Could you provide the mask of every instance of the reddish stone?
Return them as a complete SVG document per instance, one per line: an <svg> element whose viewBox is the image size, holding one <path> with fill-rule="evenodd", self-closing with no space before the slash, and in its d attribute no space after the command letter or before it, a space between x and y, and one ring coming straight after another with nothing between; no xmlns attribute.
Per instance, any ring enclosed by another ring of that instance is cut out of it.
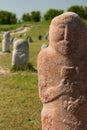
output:
<svg viewBox="0 0 87 130"><path fill-rule="evenodd" d="M71 12L67 12L63 14L54 18L51 23L49 30L49 46L41 51L38 56L38 71L39 89L39 93L40 99L43 103L43 107L41 115L42 126L42 130L87 130L87 30L84 24L81 19L77 14Z"/></svg>

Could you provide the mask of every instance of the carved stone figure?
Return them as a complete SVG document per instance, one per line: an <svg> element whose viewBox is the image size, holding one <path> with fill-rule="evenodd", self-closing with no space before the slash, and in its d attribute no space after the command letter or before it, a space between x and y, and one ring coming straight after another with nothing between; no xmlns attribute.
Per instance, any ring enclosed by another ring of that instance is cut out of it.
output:
<svg viewBox="0 0 87 130"><path fill-rule="evenodd" d="M23 66L27 64L29 55L29 46L27 41L22 39L18 39L14 41L13 47L12 60L12 66Z"/></svg>
<svg viewBox="0 0 87 130"><path fill-rule="evenodd" d="M87 130L87 30L85 26L80 17L76 14L72 12L67 12L54 18L51 22L49 30L49 46L45 49L41 50L41 51L38 56L38 68L39 92L40 100L41 100L43 104L43 108L41 113L42 129L43 130Z"/></svg>
<svg viewBox="0 0 87 130"><path fill-rule="evenodd" d="M2 51L5 52L10 52L10 32L8 31L3 34L2 47Z"/></svg>

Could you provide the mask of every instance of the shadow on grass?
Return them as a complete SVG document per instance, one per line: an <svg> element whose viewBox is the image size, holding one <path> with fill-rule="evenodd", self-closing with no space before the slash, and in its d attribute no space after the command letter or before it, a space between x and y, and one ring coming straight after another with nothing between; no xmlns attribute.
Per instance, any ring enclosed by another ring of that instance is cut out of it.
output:
<svg viewBox="0 0 87 130"><path fill-rule="evenodd" d="M26 71L37 72L37 70L33 67L34 66L30 63L26 64L25 66L19 65L15 65L11 67L11 72L22 71Z"/></svg>

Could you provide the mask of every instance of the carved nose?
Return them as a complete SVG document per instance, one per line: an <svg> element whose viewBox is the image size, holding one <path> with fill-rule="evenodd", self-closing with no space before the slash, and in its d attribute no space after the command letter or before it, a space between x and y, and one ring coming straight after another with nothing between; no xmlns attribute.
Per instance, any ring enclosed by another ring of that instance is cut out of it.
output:
<svg viewBox="0 0 87 130"><path fill-rule="evenodd" d="M68 41L69 39L69 30L67 25L65 28L65 31L64 40Z"/></svg>

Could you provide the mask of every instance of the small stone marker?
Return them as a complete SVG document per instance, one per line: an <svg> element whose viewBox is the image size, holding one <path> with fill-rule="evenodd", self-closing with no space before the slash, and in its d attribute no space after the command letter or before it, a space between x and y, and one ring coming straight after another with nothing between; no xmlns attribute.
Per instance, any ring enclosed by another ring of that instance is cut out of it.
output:
<svg viewBox="0 0 87 130"><path fill-rule="evenodd" d="M48 46L48 44L42 44L41 49L41 50L47 48Z"/></svg>
<svg viewBox="0 0 87 130"><path fill-rule="evenodd" d="M38 56L38 72L39 88L39 92L40 100L41 100L43 104L43 108L41 113L42 129L43 130L87 130L87 30L83 22L80 17L76 14L71 12L67 12L54 18L51 22L50 28L49 31L49 45L47 49L42 49Z"/></svg>
<svg viewBox="0 0 87 130"><path fill-rule="evenodd" d="M10 32L8 32L10 31L6 32L3 34L2 47L2 52L10 52Z"/></svg>
<svg viewBox="0 0 87 130"><path fill-rule="evenodd" d="M12 60L12 66L25 66L27 64L29 55L29 46L27 41L22 39L16 39L14 42L13 47Z"/></svg>

